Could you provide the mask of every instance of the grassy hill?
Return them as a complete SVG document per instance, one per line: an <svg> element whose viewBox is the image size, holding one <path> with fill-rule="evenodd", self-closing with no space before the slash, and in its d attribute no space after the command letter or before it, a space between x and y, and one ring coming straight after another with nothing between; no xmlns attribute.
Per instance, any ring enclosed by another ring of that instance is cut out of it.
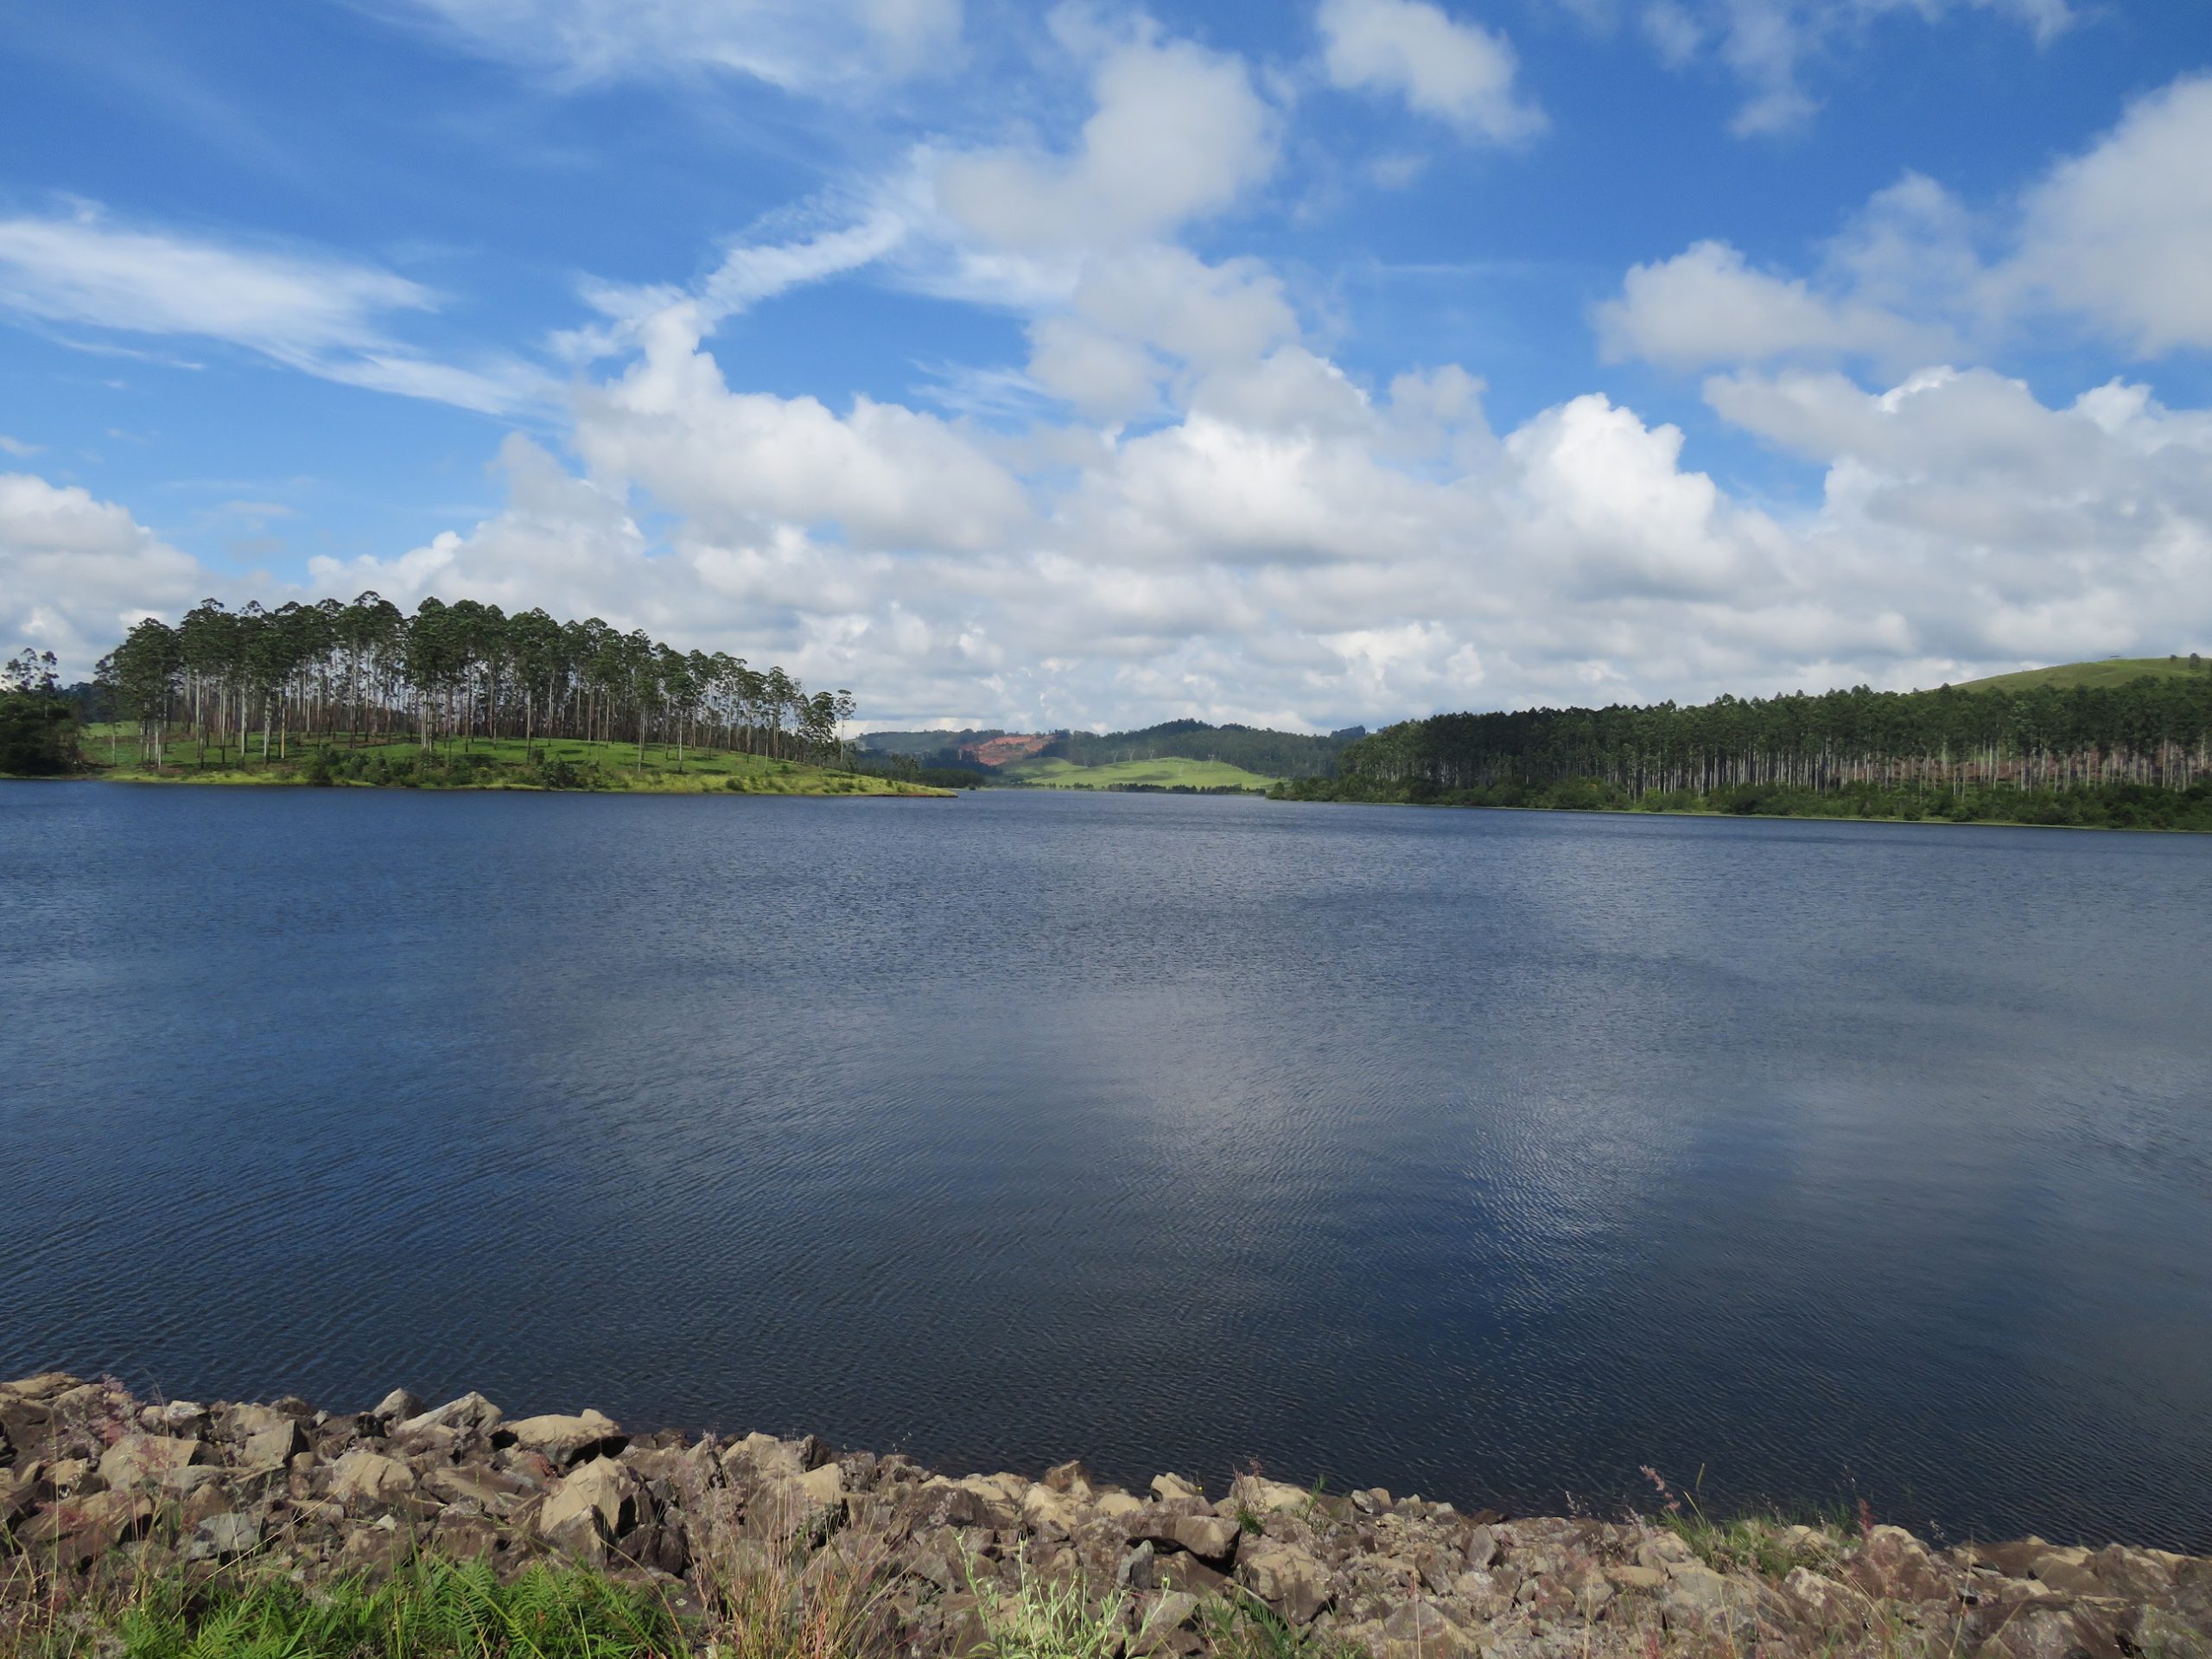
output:
<svg viewBox="0 0 2212 1659"><path fill-rule="evenodd" d="M1085 766L1057 756L1020 762L1001 769L1000 775L1007 780L1033 786L1085 789L1236 790L1263 791L1279 780L1219 761L1166 757Z"/></svg>
<svg viewBox="0 0 2212 1659"><path fill-rule="evenodd" d="M2201 658L2194 668L2190 655L2134 658L2113 658L2018 671L1956 684L1954 690L2020 691L2047 683L2064 690L2078 686L2104 687L2123 684L2146 676L2157 677L2212 672L2212 664Z"/></svg>
<svg viewBox="0 0 2212 1659"><path fill-rule="evenodd" d="M483 789L586 790L677 793L720 792L778 795L934 797L953 792L875 775L835 770L760 756L647 746L642 763L637 745L567 740L537 742L531 756L519 740L476 741L465 748L445 743L426 755L412 740L350 747L342 741L323 750L296 744L284 761L227 757L200 765L197 745L172 740L166 743L160 772L143 764L131 728L89 728L82 747L97 775L115 781Z"/></svg>

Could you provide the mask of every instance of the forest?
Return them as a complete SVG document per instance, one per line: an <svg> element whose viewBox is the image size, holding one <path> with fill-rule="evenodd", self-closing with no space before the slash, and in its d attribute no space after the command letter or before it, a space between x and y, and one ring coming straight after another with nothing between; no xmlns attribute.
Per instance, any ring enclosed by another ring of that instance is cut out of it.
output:
<svg viewBox="0 0 2212 1659"><path fill-rule="evenodd" d="M2171 671L2113 684L2054 684L1880 693L1867 688L1745 700L1725 696L1704 705L1615 706L1441 715L1390 727L1346 748L1332 778L1287 784L1277 792L1292 798L1432 801L1464 804L1614 806L1741 811L1858 811L1866 816L1996 817L2075 823L2212 821L2212 668L2194 657Z"/></svg>
<svg viewBox="0 0 2212 1659"><path fill-rule="evenodd" d="M1219 763L1266 778L1302 779L1327 776L1345 747L1365 734L1364 728L1354 727L1324 736L1181 718L1140 729L1100 734L1079 730L1059 730L1029 761L1062 760L1078 766L1100 767L1129 762L1173 759ZM997 728L943 732L901 731L871 732L858 740L865 750L893 760L902 757L927 770L947 775L963 771L970 785L994 782L996 769L975 760L972 751L988 741L1007 735Z"/></svg>
<svg viewBox="0 0 2212 1659"><path fill-rule="evenodd" d="M158 770L168 749L189 744L200 761L232 756L283 760L296 744L354 747L411 741L427 753L441 743L464 752L478 741L519 741L526 754L549 739L635 744L641 761L646 745L727 751L821 764L841 757L840 728L855 709L848 690L810 691L779 667L756 669L725 652L681 652L639 631L623 632L596 618L563 622L537 608L506 615L497 605L425 597L411 615L372 591L352 601L229 609L210 598L172 626L147 618L99 665L97 690L116 718L138 729L138 752Z"/></svg>
<svg viewBox="0 0 2212 1659"><path fill-rule="evenodd" d="M1100 734L1077 731L1064 734L1043 752L1044 756L1063 758L1083 766L1103 766L1128 761L1173 758L1218 762L1265 777L1299 779L1327 776L1334 768L1341 753L1365 734L1363 728L1351 728L1324 737L1231 724L1218 725L1187 719L1167 721L1142 729Z"/></svg>

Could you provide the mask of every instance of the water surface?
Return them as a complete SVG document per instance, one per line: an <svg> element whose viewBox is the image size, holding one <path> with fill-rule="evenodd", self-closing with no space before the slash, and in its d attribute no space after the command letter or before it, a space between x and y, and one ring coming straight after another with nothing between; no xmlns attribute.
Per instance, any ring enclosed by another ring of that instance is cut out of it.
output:
<svg viewBox="0 0 2212 1659"><path fill-rule="evenodd" d="M102 1368L178 1397L302 1393L324 1405L481 1387L512 1411L599 1406L632 1425L806 1431L956 1468L1031 1468L1078 1452L1115 1478L1240 1467L1479 1503L1613 1508L1653 1465L1719 1502L1849 1502L1919 1527L2212 1546L2212 840L2017 830L1577 817L1009 791L931 802L0 785L1 1371Z"/></svg>

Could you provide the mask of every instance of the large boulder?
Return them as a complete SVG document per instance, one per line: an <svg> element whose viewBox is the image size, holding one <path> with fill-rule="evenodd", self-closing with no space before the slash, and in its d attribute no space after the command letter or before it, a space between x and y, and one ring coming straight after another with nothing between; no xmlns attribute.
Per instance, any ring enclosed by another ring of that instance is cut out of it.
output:
<svg viewBox="0 0 2212 1659"><path fill-rule="evenodd" d="M548 1493L537 1515L537 1529L547 1542L568 1554L591 1561L604 1561L608 1547L640 1522L645 1507L646 1497L637 1478L616 1459L600 1456L574 1468Z"/></svg>
<svg viewBox="0 0 2212 1659"><path fill-rule="evenodd" d="M332 1468L328 1494L333 1502L349 1507L389 1505L414 1490L416 1480L406 1463L362 1447L346 1452Z"/></svg>
<svg viewBox="0 0 2212 1659"><path fill-rule="evenodd" d="M129 1491L156 1486L169 1472L207 1461L207 1447L198 1440L149 1434L133 1434L118 1441L101 1456L98 1467L100 1478L111 1489Z"/></svg>
<svg viewBox="0 0 2212 1659"><path fill-rule="evenodd" d="M1335 1599L1325 1569L1309 1552L1291 1544L1267 1541L1243 1551L1236 1568L1236 1579L1294 1627L1307 1624Z"/></svg>
<svg viewBox="0 0 2212 1659"><path fill-rule="evenodd" d="M593 1457L620 1455L629 1440L613 1420L588 1408L575 1415L544 1414L505 1422L503 1432L524 1449L537 1452L563 1470Z"/></svg>

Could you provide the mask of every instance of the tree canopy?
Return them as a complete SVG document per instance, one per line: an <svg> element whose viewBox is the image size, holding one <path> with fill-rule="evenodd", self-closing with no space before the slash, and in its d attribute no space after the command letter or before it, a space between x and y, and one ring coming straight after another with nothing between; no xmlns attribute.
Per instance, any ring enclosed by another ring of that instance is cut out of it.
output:
<svg viewBox="0 0 2212 1659"><path fill-rule="evenodd" d="M272 609L252 601L235 612L207 599L172 626L155 618L140 621L99 667L99 682L123 718L139 724L142 748L158 766L163 739L176 730L203 746L245 747L257 736L264 759L298 737L467 744L476 738L560 738L718 746L785 759L822 760L836 755L855 702L848 690L810 691L780 667L755 668L727 652L681 652L639 631L623 632L596 618L563 622L537 608L512 614L474 600L423 599L411 615L372 591L347 602L287 603Z"/></svg>

